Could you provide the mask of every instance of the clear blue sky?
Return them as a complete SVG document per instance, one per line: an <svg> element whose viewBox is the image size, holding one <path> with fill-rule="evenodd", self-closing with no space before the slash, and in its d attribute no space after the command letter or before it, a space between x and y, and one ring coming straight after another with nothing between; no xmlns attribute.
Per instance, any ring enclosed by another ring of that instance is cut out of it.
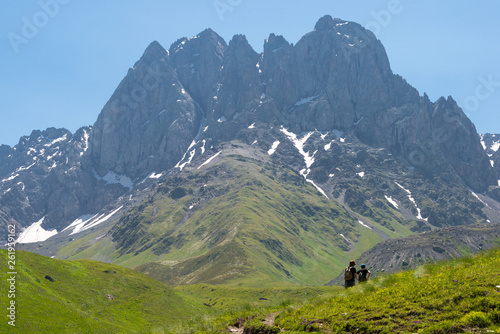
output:
<svg viewBox="0 0 500 334"><path fill-rule="evenodd" d="M50 127L64 127L72 131L94 123L100 111L130 67L138 60L151 41L157 40L167 49L177 38L194 36L209 26L228 42L234 34L244 34L256 51L261 52L264 40L272 33L283 35L289 42L296 43L304 33L312 31L317 20L325 14L359 23L373 30L386 48L393 72L401 75L422 94L426 92L433 102L441 96L452 96L464 109L480 132L500 133L500 0L471 1L467 0L441 1L421 0L360 0L356 1L322 0L299 1L283 0L198 0L180 1L158 0L23 0L3 2L0 14L0 144L15 145L21 136L30 134L32 130Z"/></svg>

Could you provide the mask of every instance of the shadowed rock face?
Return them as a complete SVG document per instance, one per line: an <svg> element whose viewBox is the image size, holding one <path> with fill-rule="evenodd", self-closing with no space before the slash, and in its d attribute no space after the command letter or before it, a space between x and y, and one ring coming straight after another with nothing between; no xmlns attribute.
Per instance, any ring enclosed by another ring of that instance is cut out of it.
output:
<svg viewBox="0 0 500 334"><path fill-rule="evenodd" d="M175 159L181 156L198 130L201 120L201 113L195 102L185 89L179 80L166 50L154 41L147 49L143 56L128 73L104 108L94 126L91 142L91 153L92 165L100 176L111 170L119 174L124 174L132 178L145 177L148 170L153 170L161 166L168 168L175 166Z"/></svg>
<svg viewBox="0 0 500 334"><path fill-rule="evenodd" d="M498 161L498 151L492 158L486 155L474 126L451 97L432 102L392 71L384 48L375 35L358 24L326 16L319 20L313 31L303 36L295 46L289 43L281 36L269 35L261 55L254 51L244 36L234 36L228 44L210 28L192 38L180 38L167 50L156 42L150 44L141 58L128 72L100 113L92 128L83 128L73 135L65 130L48 129L38 143L39 133L26 137L14 148L0 146L0 204L0 218L3 225L12 221L24 228L46 216L43 227L61 229L83 214L93 214L114 201L154 172L179 171L175 166L199 158L208 150L233 140L241 140L266 152L279 140L282 144L274 157L329 191L325 196L342 200L352 171L365 163L386 173L381 183L391 184L386 189L401 191L389 178L408 174L407 166L436 187L442 182L447 188L441 192L433 188L435 202L456 186L465 192L483 192L498 184L500 161L492 168L490 160ZM315 155L316 162L304 170L304 157L281 131L281 127L297 135L315 130L319 131L305 147L305 151ZM436 226L447 224L436 206L421 209ZM64 145L43 146L65 135ZM369 186L383 198L379 183L374 182ZM468 213L449 224L466 224ZM343 145L334 133L342 133L349 143ZM418 216L410 202L406 215ZM333 174L345 177L339 181L330 181ZM31 149L36 150L40 157L34 161ZM497 190L491 189L490 195L498 199ZM254 133L249 130L251 124L257 125ZM367 210L363 203L359 203L359 210ZM359 202L348 196L354 206ZM50 168L57 159L58 168ZM479 216L478 209L474 207L474 215ZM420 193L424 199L425 186Z"/></svg>
<svg viewBox="0 0 500 334"><path fill-rule="evenodd" d="M150 45L141 59L129 72L104 108L93 128L91 144L92 165L101 176L109 170L135 178L145 176L154 169L173 167L181 158L202 126L209 128L200 136L216 143L234 139L238 132L254 122L268 123L273 126L283 126L295 133L317 130L322 131L340 130L354 133L364 144L387 148L402 159L432 175L453 169L466 185L477 191L483 192L496 181L474 126L452 98L442 98L434 103L423 97L400 77L392 73L384 48L371 32L357 24L325 16L318 21L314 31L307 34L293 47L283 37L272 34L265 43L263 54L257 54L251 47L244 36L235 36L228 45L213 31L207 30L194 38L183 38L174 43L167 52L156 42Z"/></svg>

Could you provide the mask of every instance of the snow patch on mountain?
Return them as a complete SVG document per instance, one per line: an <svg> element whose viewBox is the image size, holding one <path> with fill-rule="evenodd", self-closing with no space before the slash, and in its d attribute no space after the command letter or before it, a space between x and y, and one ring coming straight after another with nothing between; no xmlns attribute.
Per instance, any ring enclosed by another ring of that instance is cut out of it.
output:
<svg viewBox="0 0 500 334"><path fill-rule="evenodd" d="M417 215L416 218L420 220L428 221L428 218L423 218L421 215L421 210L418 206L415 200L412 196L412 194L410 190L406 189L401 185L399 183L395 182L395 184L405 191L408 195L409 200L413 203L417 211Z"/></svg>
<svg viewBox="0 0 500 334"><path fill-rule="evenodd" d="M399 207L398 203L394 200L393 201L392 197L385 195L386 200L397 209L399 209Z"/></svg>
<svg viewBox="0 0 500 334"><path fill-rule="evenodd" d="M221 151L217 153L213 156L208 159L202 164L196 169L201 169L201 168L209 163L221 153L223 152Z"/></svg>
<svg viewBox="0 0 500 334"><path fill-rule="evenodd" d="M131 189L132 188L134 184L132 180L128 177L124 175L119 175L112 171L108 171L108 173L102 177L100 177L94 170L94 177L98 180L102 180L106 182L108 184L120 184L124 187Z"/></svg>
<svg viewBox="0 0 500 334"><path fill-rule="evenodd" d="M281 127L280 131L286 135L292 142L299 152L304 158L305 164L306 162L306 167L309 168L314 162L314 156L317 151L316 151L311 155L307 152L304 151L304 146L307 141L314 132L309 132L305 134L302 138L303 139L299 139L296 134L290 132L283 127Z"/></svg>
<svg viewBox="0 0 500 334"><path fill-rule="evenodd" d="M358 220L358 223L364 227L370 229L371 231L372 227L369 226L362 221L360 220Z"/></svg>
<svg viewBox="0 0 500 334"><path fill-rule="evenodd" d="M267 153L270 155L274 154L276 150L280 143L280 141L275 141L272 145L272 146L268 151Z"/></svg>
<svg viewBox="0 0 500 334"><path fill-rule="evenodd" d="M500 149L500 139L495 139L498 137L494 134L490 135L481 134L480 137L480 141L483 148L490 157Z"/></svg>
<svg viewBox="0 0 500 334"><path fill-rule="evenodd" d="M306 182L308 182L312 184L320 193L328 199L329 199L328 197L322 188L321 188L317 185L311 180L306 178L307 175L301 174L304 175Z"/></svg>
<svg viewBox="0 0 500 334"><path fill-rule="evenodd" d="M350 243L350 241L342 234L338 234L348 242Z"/></svg>
<svg viewBox="0 0 500 334"><path fill-rule="evenodd" d="M471 190L471 194L475 197L487 207L490 209L492 209L488 204L479 197L479 195L472 191Z"/></svg>
<svg viewBox="0 0 500 334"><path fill-rule="evenodd" d="M28 170L34 166L35 164L36 166L36 162L26 167L24 166L18 168L14 173L18 173L23 171Z"/></svg>
<svg viewBox="0 0 500 334"><path fill-rule="evenodd" d="M53 141L49 143L44 145L46 147L50 147L57 143L62 142L67 140L67 134L63 135L63 136L53 140Z"/></svg>
<svg viewBox="0 0 500 334"><path fill-rule="evenodd" d="M89 140L90 136L88 132L85 130L83 130L84 134L83 136L84 138L84 146L82 152L80 152L80 156L83 156L84 152L86 152L88 150L89 146Z"/></svg>
<svg viewBox="0 0 500 334"><path fill-rule="evenodd" d="M196 151L196 149L191 150L197 143L194 139L184 154L181 160L176 164L174 168L179 168L182 172L182 170L186 165L190 164L195 155ZM186 157L186 156L189 152L189 156L190 155L187 161L183 163L181 163ZM204 152L204 147L203 150Z"/></svg>
<svg viewBox="0 0 500 334"><path fill-rule="evenodd" d="M5 179L1 181L3 183L13 180L19 176L19 174L17 173L13 175L12 175L8 178Z"/></svg>
<svg viewBox="0 0 500 334"><path fill-rule="evenodd" d="M491 149L492 150L496 152L497 152L500 147L500 140L495 142L494 142L492 146L490 147Z"/></svg>
<svg viewBox="0 0 500 334"><path fill-rule="evenodd" d="M121 206L106 215L105 213L100 215L96 214L97 215L85 215L78 218L62 231L63 232L72 228L74 229L70 235L73 235L79 233L85 230L89 229L106 221L124 207Z"/></svg>
<svg viewBox="0 0 500 334"><path fill-rule="evenodd" d="M310 172L310 167L315 161L314 157L317 152L316 149L311 156L309 152L305 152L304 147L305 144L314 132L309 132L304 135L300 140L297 135L287 130L282 126L280 131L286 135L288 139L292 142L299 152L303 157L307 168L301 170L300 173L305 179L306 181L310 183L323 195L328 198L325 192L317 185L311 180L307 178L307 177Z"/></svg>
<svg viewBox="0 0 500 334"><path fill-rule="evenodd" d="M24 230L18 238L16 242L23 244L41 242L46 240L53 236L58 234L57 230L48 231L41 227L41 226L44 221L45 217L44 217Z"/></svg>

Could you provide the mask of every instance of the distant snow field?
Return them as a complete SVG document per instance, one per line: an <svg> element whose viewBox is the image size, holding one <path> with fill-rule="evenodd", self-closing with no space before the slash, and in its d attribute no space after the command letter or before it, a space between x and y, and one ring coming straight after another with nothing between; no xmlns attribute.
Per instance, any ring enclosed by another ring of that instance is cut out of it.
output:
<svg viewBox="0 0 500 334"><path fill-rule="evenodd" d="M34 223L30 226L24 230L18 238L16 242L21 244L41 242L46 240L53 236L58 234L57 230L47 231L41 227L41 226L44 221L45 217L42 218L42 219Z"/></svg>

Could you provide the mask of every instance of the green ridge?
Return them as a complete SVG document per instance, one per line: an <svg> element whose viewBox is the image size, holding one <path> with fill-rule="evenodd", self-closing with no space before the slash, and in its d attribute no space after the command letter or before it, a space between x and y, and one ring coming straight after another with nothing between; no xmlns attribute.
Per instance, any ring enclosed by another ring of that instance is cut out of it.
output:
<svg viewBox="0 0 500 334"><path fill-rule="evenodd" d="M52 259L25 251L17 251L15 267L16 273L16 297L8 299L7 273L5 269L0 285L1 294L0 298L4 311L4 321L0 322L0 332L5 333L146 333L176 324L184 323L195 317L201 317L208 311L206 306L178 293L168 286L138 272L118 266L90 260L72 261ZM8 325L5 310L11 299L16 301L16 327ZM0 253L2 268L7 268L7 252L3 250Z"/></svg>

